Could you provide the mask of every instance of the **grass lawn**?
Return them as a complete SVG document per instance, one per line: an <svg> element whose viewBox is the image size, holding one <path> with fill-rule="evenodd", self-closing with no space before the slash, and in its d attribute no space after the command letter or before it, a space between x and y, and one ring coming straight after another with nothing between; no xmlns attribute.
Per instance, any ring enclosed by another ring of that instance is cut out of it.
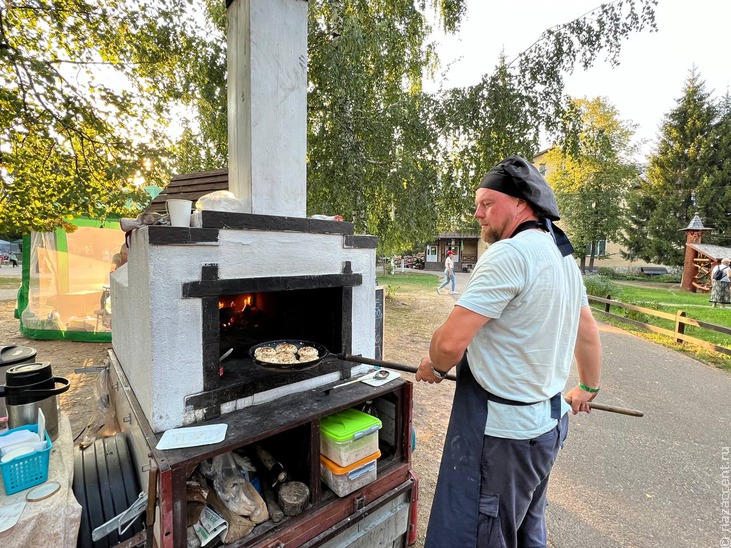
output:
<svg viewBox="0 0 731 548"><path fill-rule="evenodd" d="M426 289L433 292L437 284L438 277L424 274L406 273L405 274L389 275L377 274L377 284L385 287L387 295L397 293L402 291L407 293L420 292Z"/></svg>
<svg viewBox="0 0 731 548"><path fill-rule="evenodd" d="M0 276L0 289L16 289L20 287L21 282L20 278L14 277L4 277Z"/></svg>
<svg viewBox="0 0 731 548"><path fill-rule="evenodd" d="M678 289L677 284L668 284L668 288L655 288L621 284L617 286L612 295L612 299L642 307L673 314L683 310L689 318L731 329L731 307L725 309L711 308L707 293L692 293ZM686 326L685 334L731 349L731 336L706 329L692 326ZM597 316L634 333L664 345L685 351L688 345L679 345L662 335L653 333L597 314ZM632 311L623 310L615 307L610 311L615 314L623 315L635 320L673 330L675 322ZM692 351L700 360L731 370L731 357L729 356L695 347ZM596 305L596 308L603 308L603 305Z"/></svg>

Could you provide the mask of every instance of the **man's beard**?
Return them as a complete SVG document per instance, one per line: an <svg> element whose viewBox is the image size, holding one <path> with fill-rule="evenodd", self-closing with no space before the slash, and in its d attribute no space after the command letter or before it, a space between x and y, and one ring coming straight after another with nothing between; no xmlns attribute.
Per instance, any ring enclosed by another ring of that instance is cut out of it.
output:
<svg viewBox="0 0 731 548"><path fill-rule="evenodd" d="M504 238L502 236L502 231L498 232L492 225L481 226L481 234L483 241L490 245Z"/></svg>

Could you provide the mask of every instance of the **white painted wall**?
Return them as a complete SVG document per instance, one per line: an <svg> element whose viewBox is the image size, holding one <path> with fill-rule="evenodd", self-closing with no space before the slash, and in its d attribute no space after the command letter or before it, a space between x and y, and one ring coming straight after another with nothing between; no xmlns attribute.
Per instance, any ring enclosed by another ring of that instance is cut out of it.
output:
<svg viewBox="0 0 731 548"><path fill-rule="evenodd" d="M307 54L307 2L302 0L235 0L228 8L228 134L229 152L229 190L244 202L247 213L300 217L306 216Z"/></svg>
<svg viewBox="0 0 731 548"><path fill-rule="evenodd" d="M194 422L203 418L184 408L186 396L203 392L201 299L182 299L183 282L200 280L202 265L218 263L220 279L339 274L345 261L351 261L352 272L362 274L363 284L353 288L352 337L352 352L373 358L375 347L375 249L345 249L343 235L269 232L250 230L221 230L218 243L182 245L149 245L149 229L144 227L132 233L128 264L112 275L113 322L113 348L153 429L157 432ZM270 400L290 392L305 390L337 380L339 374L330 374L256 395L247 401L235 401L224 407L224 412Z"/></svg>

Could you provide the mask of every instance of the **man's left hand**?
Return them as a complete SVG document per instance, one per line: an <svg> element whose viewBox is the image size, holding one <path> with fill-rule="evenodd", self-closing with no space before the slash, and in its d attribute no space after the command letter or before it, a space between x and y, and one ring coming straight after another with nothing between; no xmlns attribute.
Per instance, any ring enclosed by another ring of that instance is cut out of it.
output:
<svg viewBox="0 0 731 548"><path fill-rule="evenodd" d="M591 401L596 397L597 393L591 393L584 390L580 387L576 386L566 394L565 399L572 407L572 412L574 415L580 412L590 413L591 409L588 404Z"/></svg>

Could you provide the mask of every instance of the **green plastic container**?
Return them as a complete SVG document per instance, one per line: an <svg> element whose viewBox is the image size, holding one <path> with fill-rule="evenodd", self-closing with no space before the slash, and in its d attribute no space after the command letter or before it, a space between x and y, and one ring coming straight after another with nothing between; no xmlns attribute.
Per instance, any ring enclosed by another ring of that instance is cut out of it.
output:
<svg viewBox="0 0 731 548"><path fill-rule="evenodd" d="M321 435L320 447L321 454L340 466L346 467L378 451L378 431L382 426L381 419L355 409L347 409L333 415L323 418L320 425Z"/></svg>

